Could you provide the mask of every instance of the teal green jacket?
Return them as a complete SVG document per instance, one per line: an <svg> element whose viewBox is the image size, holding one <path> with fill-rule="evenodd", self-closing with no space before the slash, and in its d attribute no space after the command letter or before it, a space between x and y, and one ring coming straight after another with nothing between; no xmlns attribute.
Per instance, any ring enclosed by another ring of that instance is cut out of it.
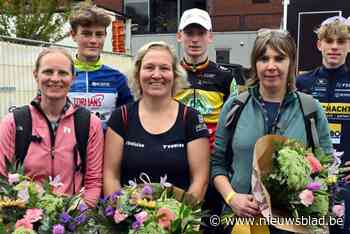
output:
<svg viewBox="0 0 350 234"><path fill-rule="evenodd" d="M226 144L225 140L228 141L230 132L226 129L224 125L227 114L232 105L236 97L232 96L227 100L222 109L217 127L216 138L214 146L213 154L211 158L211 180L220 174L228 177L235 191L239 193L243 193L247 194L251 192L251 178L254 146L257 140L264 135L268 134L267 117L259 99L259 95L258 86L254 86L248 90L251 96L244 107L238 120L237 124L231 144L233 154L232 167L234 173L230 177L228 168L230 168L225 158ZM299 140L307 145L307 136L301 107L296 92L289 92L285 97L281 105L279 121L276 130L272 134L280 135ZM327 119L320 104L317 100L318 109L316 115L316 125L321 146L325 153L330 154L333 152Z"/></svg>

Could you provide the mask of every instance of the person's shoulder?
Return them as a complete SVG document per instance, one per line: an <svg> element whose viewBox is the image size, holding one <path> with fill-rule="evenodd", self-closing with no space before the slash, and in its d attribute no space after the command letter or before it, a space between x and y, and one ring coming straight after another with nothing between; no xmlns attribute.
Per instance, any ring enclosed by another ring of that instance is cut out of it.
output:
<svg viewBox="0 0 350 234"><path fill-rule="evenodd" d="M103 64L99 70L101 71L115 73L120 74L124 76L125 75L116 68L114 68L108 65L104 64Z"/></svg>
<svg viewBox="0 0 350 234"><path fill-rule="evenodd" d="M0 118L0 126L8 126L15 125L14 115L12 111L11 113L6 114L1 120Z"/></svg>
<svg viewBox="0 0 350 234"><path fill-rule="evenodd" d="M317 77L317 75L319 72L320 68L318 68L320 67L316 68L312 70L302 72L301 71L297 77L297 80L301 79L299 80L301 80L313 78Z"/></svg>
<svg viewBox="0 0 350 234"><path fill-rule="evenodd" d="M229 75L232 75L232 73L230 69L220 64L216 63L212 61L209 61L208 69L209 68L215 70L217 70L217 72Z"/></svg>
<svg viewBox="0 0 350 234"><path fill-rule="evenodd" d="M319 69L321 68L318 68L299 74L296 79L296 83L297 89L302 91L302 89L309 88L307 87L311 86L318 77Z"/></svg>
<svg viewBox="0 0 350 234"><path fill-rule="evenodd" d="M197 115L198 114L200 113L195 109L192 107L186 105L181 102L177 101L175 101L179 103L179 111L181 111L182 110L187 112L188 113Z"/></svg>

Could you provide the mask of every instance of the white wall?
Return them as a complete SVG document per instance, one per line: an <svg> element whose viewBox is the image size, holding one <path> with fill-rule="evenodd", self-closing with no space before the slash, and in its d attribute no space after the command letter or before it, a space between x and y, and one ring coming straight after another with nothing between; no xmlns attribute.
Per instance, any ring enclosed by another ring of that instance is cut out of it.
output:
<svg viewBox="0 0 350 234"><path fill-rule="evenodd" d="M4 116L8 112L8 108L13 105L18 106L29 103L36 93L37 87L32 74L35 61L39 52L43 50L43 47L37 46L32 46L3 42L0 41L0 114L0 118ZM104 52L101 56L104 63L119 70L124 73L128 72L132 66L132 56L120 55ZM74 57L76 48L67 48Z"/></svg>

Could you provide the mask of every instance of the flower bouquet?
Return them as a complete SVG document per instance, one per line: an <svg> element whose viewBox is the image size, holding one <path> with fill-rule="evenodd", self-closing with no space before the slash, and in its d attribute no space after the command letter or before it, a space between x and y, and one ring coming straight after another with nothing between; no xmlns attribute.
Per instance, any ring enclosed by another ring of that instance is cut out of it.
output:
<svg viewBox="0 0 350 234"><path fill-rule="evenodd" d="M80 195L69 197L55 192L56 189L62 185L58 175L55 179L50 178L49 181L44 182L42 185L35 182L30 178L24 175L23 167L17 167L13 165L7 160L6 162L8 170L8 178L4 177L0 178L0 233L12 233L17 234L24 233L28 234L43 233L52 233L56 234L71 233L86 233L88 220L86 214L88 211L87 206L83 203Z"/></svg>
<svg viewBox="0 0 350 234"><path fill-rule="evenodd" d="M252 178L252 191L255 198L258 202L262 215L276 227L280 229L298 233L324 233L324 229L327 229L327 223L332 215L329 211L330 206L334 205L333 210L339 210L338 205L333 204L332 199L336 197L333 193L341 182L338 178L341 174L343 170L339 168L341 154L337 153L333 155L326 155L320 149L316 149L314 154L302 144L294 140L291 140L285 137L274 135L268 135L259 139L255 145ZM338 216L344 215L338 212Z"/></svg>
<svg viewBox="0 0 350 234"><path fill-rule="evenodd" d="M134 181L130 181L128 186L123 187L123 189L101 199L96 207L94 218L96 223L96 227L102 233L107 233L130 234L134 233L143 234L182 233L193 234L198 233L201 215L200 205L193 196L176 187L171 186L166 180L166 175L159 183L153 183L143 180L143 184L138 184ZM147 177L144 173L140 178Z"/></svg>

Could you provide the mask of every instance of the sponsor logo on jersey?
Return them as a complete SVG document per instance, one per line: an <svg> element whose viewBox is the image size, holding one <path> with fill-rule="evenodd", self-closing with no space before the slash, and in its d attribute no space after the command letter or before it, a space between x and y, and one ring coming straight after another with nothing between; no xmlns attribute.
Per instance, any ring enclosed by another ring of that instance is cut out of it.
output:
<svg viewBox="0 0 350 234"><path fill-rule="evenodd" d="M99 94L89 97L78 96L73 98L73 103L77 105L91 107L101 107L103 104L104 99L104 95L102 94Z"/></svg>
<svg viewBox="0 0 350 234"><path fill-rule="evenodd" d="M142 148L144 148L144 144L137 142L130 141L126 141L125 144L126 145L133 147Z"/></svg>
<svg viewBox="0 0 350 234"><path fill-rule="evenodd" d="M91 84L91 86L98 87L111 87L111 83L109 82L100 82L92 81Z"/></svg>
<svg viewBox="0 0 350 234"><path fill-rule="evenodd" d="M182 143L177 143L175 144L163 145L163 149L171 149L180 148L184 148L184 144Z"/></svg>
<svg viewBox="0 0 350 234"><path fill-rule="evenodd" d="M332 142L334 144L340 144L341 134L341 124L334 123L330 123L329 125L330 129L330 133Z"/></svg>
<svg viewBox="0 0 350 234"><path fill-rule="evenodd" d="M350 103L321 103L321 104L327 115L332 114L350 115Z"/></svg>

